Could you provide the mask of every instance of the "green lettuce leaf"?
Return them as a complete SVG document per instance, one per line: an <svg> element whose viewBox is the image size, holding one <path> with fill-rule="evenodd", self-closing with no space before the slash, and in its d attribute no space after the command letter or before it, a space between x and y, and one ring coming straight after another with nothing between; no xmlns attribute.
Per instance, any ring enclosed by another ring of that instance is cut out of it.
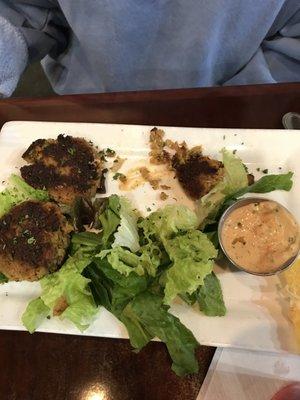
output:
<svg viewBox="0 0 300 400"><path fill-rule="evenodd" d="M147 289L149 285L149 278L145 276L139 276L135 274L131 274L127 276L121 274L112 267L106 258L102 259L97 258L94 263L90 264L84 271L84 275L90 279L90 287L97 305L102 305L119 319L126 327L130 336L134 348L143 348L152 338L139 323L128 318L123 313L124 309L133 298Z"/></svg>
<svg viewBox="0 0 300 400"><path fill-rule="evenodd" d="M137 253L133 253L126 249L121 247L116 247L112 249L103 250L94 257L102 259L106 257L108 261L116 271L123 275L127 276L131 273L135 273L141 276L146 273L151 276L156 276L158 268L163 268L170 264L170 260L165 250L162 250L155 242L142 246Z"/></svg>
<svg viewBox="0 0 300 400"><path fill-rule="evenodd" d="M117 317L127 328L130 339L132 345L137 351L144 347L150 340L156 336L166 343L168 349L173 361L173 370L179 375L196 372L198 368L197 361L194 354L195 349L198 345L191 332L181 324L179 320L172 315L168 313L168 306L163 304L163 293L157 283L157 278L151 277L147 274L140 276L135 273L124 274L115 269L108 260L108 252L105 257L103 252L103 258L98 257L84 269L83 275L90 280L89 285L92 294L97 305L101 305L105 307Z"/></svg>
<svg viewBox="0 0 300 400"><path fill-rule="evenodd" d="M106 277L99 267L97 263L93 262L84 269L83 274L90 281L89 286L93 296L96 305L100 306L104 306L107 310L111 311L111 303L112 301L111 296L111 292L113 288L113 284L110 279L106 278ZM100 260L100 264L103 264L103 262L107 262L107 260Z"/></svg>
<svg viewBox="0 0 300 400"><path fill-rule="evenodd" d="M221 150L223 160L225 176L224 178L225 180L224 194L229 195L235 192L240 189L248 186L248 179L246 170L244 165L241 159L232 153L225 149Z"/></svg>
<svg viewBox="0 0 300 400"><path fill-rule="evenodd" d="M217 255L217 251L206 235L199 231L195 230L165 241L165 248L173 264L166 272L165 285L165 293L164 304L170 304L177 294L187 293L192 294L198 287L204 283L204 278L211 273L214 263L214 259Z"/></svg>
<svg viewBox="0 0 300 400"><path fill-rule="evenodd" d="M226 313L226 308L224 303L222 291L221 286L219 280L213 271L212 273L206 276L204 280L204 284L200 286L197 291L196 296L200 309L205 315L210 316L224 316Z"/></svg>
<svg viewBox="0 0 300 400"><path fill-rule="evenodd" d="M10 186L0 193L0 217L7 213L15 205L24 201L30 200L45 201L49 200L48 193L44 190L39 190L35 189L30 186L20 177L16 175L12 175L9 179Z"/></svg>
<svg viewBox="0 0 300 400"><path fill-rule="evenodd" d="M143 245L140 249L139 254L141 264L143 267L145 272L151 276L155 277L159 268L163 269L170 264L170 260L165 250L161 244L157 241L149 240L147 244Z"/></svg>
<svg viewBox="0 0 300 400"><path fill-rule="evenodd" d="M99 217L103 231L102 236L103 248L116 247L125 247L129 249L133 252L135 252L140 248L139 241L139 237L137 225L137 221L138 217L135 211L133 211L131 204L125 197L121 197L117 195L113 195L108 198L108 202L106 207Z"/></svg>
<svg viewBox="0 0 300 400"><path fill-rule="evenodd" d="M136 296L124 309L123 314L126 319L125 321L130 321L130 326L127 326L131 342L134 348L138 350L142 347L152 338L157 337L166 344L168 350L173 362L172 368L175 373L180 376L187 374L198 372L198 363L195 354L195 350L198 346L198 343L191 332L185 326L181 324L180 320L168 312L168 307L163 304L161 298L147 291Z"/></svg>
<svg viewBox="0 0 300 400"><path fill-rule="evenodd" d="M40 281L42 292L40 299L49 310L52 315L61 301L65 302L66 308L60 313L61 318L67 318L77 326L81 331L87 328L93 319L98 310L89 287L89 279L85 278L81 273L87 265L91 263L91 256L85 256L79 251L74 256L70 256L60 270L44 277ZM36 316L34 317L34 308L25 311L25 320L29 311L31 311L31 318L36 318L36 321L40 321L42 317L37 314L42 308L36 308ZM28 304L29 308L31 303Z"/></svg>
<svg viewBox="0 0 300 400"><path fill-rule="evenodd" d="M7 283L8 281L8 279L4 274L0 273L0 284Z"/></svg>
<svg viewBox="0 0 300 400"><path fill-rule="evenodd" d="M121 221L120 212L121 205L120 204L119 196L115 195L111 195L108 200L108 204L104 211L100 214L99 219L101 223L103 229L103 233L102 240L104 247L108 247L112 243L114 239L113 235L116 231Z"/></svg>
<svg viewBox="0 0 300 400"><path fill-rule="evenodd" d="M94 319L98 311L98 309L95 303L92 295L87 285L87 280L83 289L79 283L77 288L74 286L71 291L66 291L65 297L69 305L66 309L61 315L61 317L67 319L73 323L80 331L86 330L90 325Z"/></svg>
<svg viewBox="0 0 300 400"><path fill-rule="evenodd" d="M139 228L141 228L146 239L153 241L153 238L156 238L162 241L171 237L182 231L186 231L192 229L196 229L198 225L197 215L187 207L182 205L169 205L157 211L152 213L146 218L142 220L139 224Z"/></svg>
<svg viewBox="0 0 300 400"><path fill-rule="evenodd" d="M197 215L187 207L180 205L169 205L151 214L146 218L139 222L138 227L140 230L140 237L141 247L139 251L140 258L144 269L151 276L155 276L159 268L164 268L170 264L170 260L166 252L163 244L165 240L187 230L197 228Z"/></svg>
<svg viewBox="0 0 300 400"><path fill-rule="evenodd" d="M261 177L258 181L253 184L242 189L234 193L234 197L240 197L247 193L266 193L271 192L275 190L279 190L290 191L293 185L293 180L292 182L293 172L289 172L285 174L279 174L275 175L271 174L266 176Z"/></svg>
<svg viewBox="0 0 300 400"><path fill-rule="evenodd" d="M168 307L163 304L162 297L154 293L151 293L152 281L149 277L132 274L125 276L116 271L109 263L106 258L102 259L98 258L84 270L84 274L90 279L90 285L96 304L104 306L118 318L127 328L131 344L137 351L144 347L149 341L155 337L166 343L168 350L173 361L172 369L180 376L198 371L198 366L194 353L198 343L192 334L187 328L183 326L179 320L168 312Z"/></svg>
<svg viewBox="0 0 300 400"><path fill-rule="evenodd" d="M120 273L115 269L112 266L108 261L107 257L103 258L104 259L95 258L93 263L87 266L82 274L91 280L89 284L93 293L96 304L105 306L110 311L117 315L122 311L125 306L134 296L143 291L146 290L151 280L146 275L140 276L134 273L130 274L126 276Z"/></svg>
<svg viewBox="0 0 300 400"><path fill-rule="evenodd" d="M71 254L74 254L73 255L78 251L79 251L84 255L90 255L90 258L92 258L92 255L101 251L102 245L102 233L86 232L81 232L72 235L71 242L72 246L71 247Z"/></svg>
<svg viewBox="0 0 300 400"><path fill-rule="evenodd" d="M130 202L124 197L119 197L120 207L119 215L120 217L120 222L119 226L114 234L114 241L112 244L113 248L118 246L125 247L129 249L133 252L138 251L140 247L139 242L139 236L138 232L137 223L138 217L135 211L133 211Z"/></svg>
<svg viewBox="0 0 300 400"><path fill-rule="evenodd" d="M44 303L41 298L36 298L29 303L25 311L22 316L22 322L26 329L31 333L33 333L47 316L50 315L50 309Z"/></svg>
<svg viewBox="0 0 300 400"><path fill-rule="evenodd" d="M237 191L242 189L248 186L248 181L246 169L241 159L225 149L223 149L222 152L224 168L224 179L216 185L209 193L197 201L197 214L200 227L203 228L208 224L215 222L216 216L227 196L231 196Z"/></svg>
<svg viewBox="0 0 300 400"><path fill-rule="evenodd" d="M139 275L144 275L144 270L139 256L135 254L128 250L121 247L114 247L116 248L101 251L96 257L102 258L107 257L108 262L110 263L112 267L118 271L118 272L127 276L133 272Z"/></svg>

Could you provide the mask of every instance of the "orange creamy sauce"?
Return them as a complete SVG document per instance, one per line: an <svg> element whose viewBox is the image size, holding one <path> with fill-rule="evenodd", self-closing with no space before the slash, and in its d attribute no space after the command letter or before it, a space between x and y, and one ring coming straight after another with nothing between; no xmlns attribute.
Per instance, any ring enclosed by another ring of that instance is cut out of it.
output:
<svg viewBox="0 0 300 400"><path fill-rule="evenodd" d="M263 201L255 203L251 203L240 207L232 211L228 216L224 223L221 233L221 240L224 248L230 258L238 265L245 269L255 273L270 273L276 271L286 262L297 254L299 247L299 227L290 213L284 208L272 201Z"/></svg>

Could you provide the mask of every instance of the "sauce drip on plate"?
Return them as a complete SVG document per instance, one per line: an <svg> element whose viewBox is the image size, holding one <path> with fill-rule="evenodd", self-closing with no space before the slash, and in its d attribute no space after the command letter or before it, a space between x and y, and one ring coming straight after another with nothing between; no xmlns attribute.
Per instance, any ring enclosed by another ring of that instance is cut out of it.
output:
<svg viewBox="0 0 300 400"><path fill-rule="evenodd" d="M221 240L224 249L233 262L242 268L251 272L260 274L275 272L298 253L300 241L298 224L290 213L283 207L273 201L265 200L263 201L251 202L235 209L229 214L224 222L221 233Z"/></svg>

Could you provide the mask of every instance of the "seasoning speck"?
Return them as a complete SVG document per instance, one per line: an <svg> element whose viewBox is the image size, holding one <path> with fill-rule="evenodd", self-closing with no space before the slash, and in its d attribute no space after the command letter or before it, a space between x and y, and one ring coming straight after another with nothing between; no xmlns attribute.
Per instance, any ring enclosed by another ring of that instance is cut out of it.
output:
<svg viewBox="0 0 300 400"><path fill-rule="evenodd" d="M265 169L261 171L265 174L268 174L268 169Z"/></svg>
<svg viewBox="0 0 300 400"><path fill-rule="evenodd" d="M117 172L115 175L114 173L113 180L121 179L119 180L124 179L126 178L124 174Z"/></svg>
<svg viewBox="0 0 300 400"><path fill-rule="evenodd" d="M150 212L152 211L150 207L146 207L148 208L146 209L149 213Z"/></svg>
<svg viewBox="0 0 300 400"><path fill-rule="evenodd" d="M256 171L258 171L259 173L260 169L259 166L257 169L256 167Z"/></svg>
<svg viewBox="0 0 300 400"><path fill-rule="evenodd" d="M34 244L36 243L36 239L34 237L30 237L27 241L27 242L29 245Z"/></svg>
<svg viewBox="0 0 300 400"><path fill-rule="evenodd" d="M105 162L108 160L105 158L105 154L103 150L102 150L98 152L99 158L100 156L101 161Z"/></svg>
<svg viewBox="0 0 300 400"><path fill-rule="evenodd" d="M114 157L116 154L117 153L113 150L109 148L107 148L106 151L106 156L109 157Z"/></svg>
<svg viewBox="0 0 300 400"><path fill-rule="evenodd" d="M237 150L238 149L234 149L233 152L234 156L236 154Z"/></svg>

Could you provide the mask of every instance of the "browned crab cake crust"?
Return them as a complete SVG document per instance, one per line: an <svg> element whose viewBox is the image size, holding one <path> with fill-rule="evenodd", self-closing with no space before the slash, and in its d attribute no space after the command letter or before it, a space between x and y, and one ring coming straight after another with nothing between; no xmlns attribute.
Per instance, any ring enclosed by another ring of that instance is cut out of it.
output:
<svg viewBox="0 0 300 400"><path fill-rule="evenodd" d="M47 202L26 201L14 207L4 216L0 220L0 270L8 279L19 281L23 280L34 281L39 279L45 275L58 269L64 260L70 240L71 227L57 205L53 203Z"/></svg>
<svg viewBox="0 0 300 400"><path fill-rule="evenodd" d="M183 160L176 155L172 158L172 165L176 173L176 175L183 188L190 197L194 199L199 199L210 191L219 181L223 179L224 173L223 164L219 161L202 155L201 152L196 152L189 155Z"/></svg>
<svg viewBox="0 0 300 400"><path fill-rule="evenodd" d="M93 145L82 138L76 138L69 136L60 135L55 139L39 139L32 143L23 155L23 159L32 164L21 167L21 172L22 178L30 185L37 189L46 189L54 200L60 203L67 204L72 204L77 196L89 198L94 196L100 183L102 164L99 156Z"/></svg>

